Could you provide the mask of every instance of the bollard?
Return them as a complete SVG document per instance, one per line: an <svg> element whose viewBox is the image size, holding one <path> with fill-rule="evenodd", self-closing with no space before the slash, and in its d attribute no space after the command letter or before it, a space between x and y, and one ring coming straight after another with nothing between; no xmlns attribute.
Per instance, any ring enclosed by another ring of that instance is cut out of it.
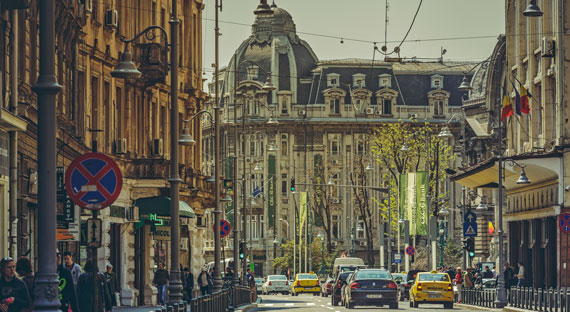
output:
<svg viewBox="0 0 570 312"><path fill-rule="evenodd" d="M537 299L538 309L536 310L541 311L542 311L543 297L543 291L540 287L538 290L538 301Z"/></svg>

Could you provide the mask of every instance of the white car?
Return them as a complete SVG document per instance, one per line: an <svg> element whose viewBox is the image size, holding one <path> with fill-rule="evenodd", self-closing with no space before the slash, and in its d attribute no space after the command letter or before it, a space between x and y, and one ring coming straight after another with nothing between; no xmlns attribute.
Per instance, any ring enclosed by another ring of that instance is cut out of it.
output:
<svg viewBox="0 0 570 312"><path fill-rule="evenodd" d="M262 294L279 293L286 295L289 293L290 284L285 275L269 275L265 281L262 286Z"/></svg>

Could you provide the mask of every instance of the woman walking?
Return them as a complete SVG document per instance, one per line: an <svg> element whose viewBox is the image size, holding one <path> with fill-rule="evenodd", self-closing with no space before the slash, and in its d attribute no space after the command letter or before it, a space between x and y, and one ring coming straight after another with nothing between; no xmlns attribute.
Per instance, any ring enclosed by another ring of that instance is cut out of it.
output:
<svg viewBox="0 0 570 312"><path fill-rule="evenodd" d="M21 280L16 277L16 266L14 260L8 257L2 259L0 262L1 277L0 278L0 310L3 312L13 312L28 311L30 307L30 300L26 284Z"/></svg>

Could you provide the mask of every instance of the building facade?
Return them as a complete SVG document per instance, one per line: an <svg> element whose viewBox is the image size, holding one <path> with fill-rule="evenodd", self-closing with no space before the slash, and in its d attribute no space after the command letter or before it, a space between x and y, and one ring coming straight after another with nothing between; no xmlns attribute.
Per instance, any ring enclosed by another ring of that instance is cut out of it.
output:
<svg viewBox="0 0 570 312"><path fill-rule="evenodd" d="M100 271L112 263L121 283L121 304L126 305L154 304L156 291L151 282L157 263L163 262L170 268L169 188L170 148L170 132L169 101L170 85L168 62L169 39L156 31L154 39L142 37L131 44L135 62L143 74L140 79L126 81L112 78L111 74L125 46L121 39L130 39L150 25L158 25L170 34L170 1L127 1L57 0L56 5L56 77L63 90L57 96L57 154L58 177L63 177L66 169L77 156L93 151L109 155L117 161L123 176L123 189L113 206L101 210L99 216L103 221L102 247L97 249L97 262ZM0 173L9 181L14 179L18 197L2 195L4 220L2 232L11 234L1 242L10 242L1 251L14 257L27 256L37 265L37 158L37 123L38 117L37 96L32 90L39 72L39 30L37 2L32 1L29 8L1 8L9 13L3 15L2 48L2 136L0 147L15 155L9 163L11 174ZM213 198L212 189L200 172L200 142L194 147L181 147L179 151L181 184L181 264L197 274L203 264L201 238L202 230L196 227L195 213L200 213ZM180 119L187 119L196 113L206 98L202 90L201 49L201 22L204 5L201 0L178 0L180 26L178 103ZM71 251L77 263L83 264L88 256L85 239L86 221L91 215L90 211L67 205L63 182L58 179L58 246L60 251ZM73 217L69 219L63 216L68 209Z"/></svg>
<svg viewBox="0 0 570 312"><path fill-rule="evenodd" d="M309 190L307 183L317 183L315 173L319 170L322 185L331 179L337 185L351 185L351 177L357 170L358 164L371 165L375 169L367 174L367 186L385 186L387 182L383 180L385 170L374 160L370 146L370 137L378 125L401 122L418 125L426 122L438 128L446 124L453 115L461 112L463 92L456 90L466 73L474 64L412 61L391 62L357 59L319 60L309 44L297 35L293 19L287 11L272 4L272 14L263 13L256 14L251 36L243 41L218 77L223 139L221 143L226 165L225 178L233 178L233 166L237 166L237 204L248 228L240 234L245 241L251 241L256 276L273 274L273 258L281 255L280 245L285 240L293 240L296 214L300 204L299 192ZM372 232L366 234L364 221L355 208L356 200L352 189L339 187L330 196L330 233L325 233L335 249L354 250L354 255L366 259L371 243L376 265L380 257L379 224L382 218L374 201L370 198ZM213 173L213 128L210 120L203 120L203 171ZM296 195L290 191L291 178L296 180ZM210 96L214 99L215 83L209 85ZM309 237L316 237L320 230L316 225ZM452 211L453 228L460 216ZM225 213L232 219L233 208L228 206ZM215 103L209 100L205 107L211 111ZM268 77L276 90L267 89ZM460 196L461 190L455 192L451 190L453 198ZM206 257L213 258L213 244ZM226 253L233 248L228 240ZM372 193L371 197L380 198L378 194Z"/></svg>

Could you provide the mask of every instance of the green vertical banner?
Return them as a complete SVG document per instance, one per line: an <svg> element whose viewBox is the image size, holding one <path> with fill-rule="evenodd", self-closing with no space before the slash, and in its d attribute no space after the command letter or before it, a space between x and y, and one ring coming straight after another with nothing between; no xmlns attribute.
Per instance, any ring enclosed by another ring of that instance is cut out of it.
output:
<svg viewBox="0 0 570 312"><path fill-rule="evenodd" d="M399 187L399 198L400 206L399 204L400 219L407 219L407 194L408 182L408 178L407 174L400 174Z"/></svg>
<svg viewBox="0 0 570 312"><path fill-rule="evenodd" d="M308 205L307 196L307 192L301 192L300 197L300 210L299 215L300 213L299 221L300 219L299 226L299 235L300 239L299 240L299 245L302 245L302 241L304 224L306 220L306 213L308 208L307 203Z"/></svg>
<svg viewBox="0 0 570 312"><path fill-rule="evenodd" d="M417 176L416 173L408 173L407 176L406 199L405 214L406 218L409 222L410 235L414 236L417 235L416 229L417 223L417 216L416 209L417 211L416 200L416 180Z"/></svg>
<svg viewBox="0 0 570 312"><path fill-rule="evenodd" d="M427 206L428 180L428 176L427 172L423 171L416 173L416 188L415 186L416 194L416 205L415 203L416 209L416 235L428 235L428 211Z"/></svg>
<svg viewBox="0 0 570 312"><path fill-rule="evenodd" d="M273 155L269 155L268 158L268 198L268 207L269 227L273 227L275 222L275 204L276 200L275 196L275 192L276 176L275 177L276 169L276 157Z"/></svg>

